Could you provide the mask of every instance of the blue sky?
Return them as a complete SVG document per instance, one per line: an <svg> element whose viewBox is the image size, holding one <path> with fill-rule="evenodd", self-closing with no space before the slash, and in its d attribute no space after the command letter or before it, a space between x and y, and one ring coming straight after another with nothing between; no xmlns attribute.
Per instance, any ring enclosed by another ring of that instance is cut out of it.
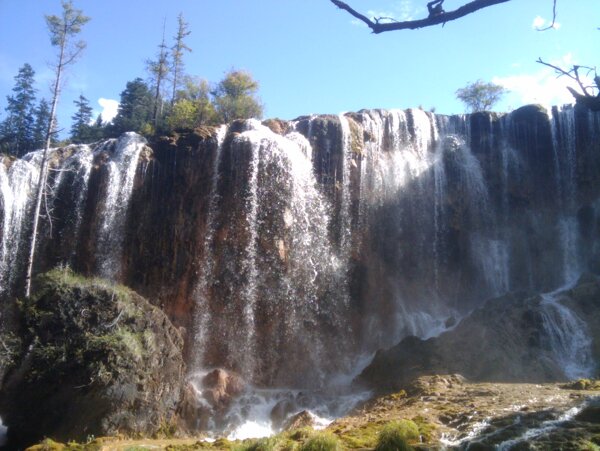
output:
<svg viewBox="0 0 600 451"><path fill-rule="evenodd" d="M175 34L177 15L182 11L193 32L187 41L193 52L185 56L188 73L217 83L230 68L247 69L261 83L260 95L266 107L265 116L287 119L310 113L336 113L364 108L407 108L420 106L443 113L458 113L464 110L453 93L468 82L481 79L505 85L512 91L496 109L505 111L533 101L556 104L571 101L563 78L557 80L551 71L534 62L539 57L551 62L596 64L600 45L600 0L558 0L558 29L538 32L533 26L551 18L553 0L515 0L491 7L441 27L376 35L325 0L76 0L74 4L92 18L80 36L89 43L84 55L70 70L59 108L59 125L68 129L74 109L73 101L80 93L89 98L97 113L103 110L98 101L117 100L127 81L139 76L146 79L145 60L154 56L161 38L164 18L168 39ZM60 14L60 0L0 0L0 120L18 70L27 61L36 71L39 96L49 96L49 85L53 75L46 64L54 58L44 21L44 14ZM401 19L424 17L426 0L346 0L349 4L368 15L391 16ZM446 0L444 7L450 11L468 0Z"/></svg>

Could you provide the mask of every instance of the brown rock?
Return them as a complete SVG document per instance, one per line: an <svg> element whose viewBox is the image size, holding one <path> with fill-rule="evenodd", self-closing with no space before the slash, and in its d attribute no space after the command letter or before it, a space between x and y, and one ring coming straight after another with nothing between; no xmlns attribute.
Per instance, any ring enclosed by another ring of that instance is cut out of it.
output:
<svg viewBox="0 0 600 451"><path fill-rule="evenodd" d="M215 408L221 408L226 407L230 403L232 399L242 393L245 388L245 384L239 375L220 369L216 369L209 373L202 379L203 395L206 400Z"/></svg>

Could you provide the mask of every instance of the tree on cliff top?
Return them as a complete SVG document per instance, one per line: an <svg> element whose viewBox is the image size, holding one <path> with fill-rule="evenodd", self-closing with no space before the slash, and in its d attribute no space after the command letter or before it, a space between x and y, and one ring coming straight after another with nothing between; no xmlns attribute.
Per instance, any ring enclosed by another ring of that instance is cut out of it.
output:
<svg viewBox="0 0 600 451"><path fill-rule="evenodd" d="M250 73L242 70L231 70L217 86L213 93L215 107L220 119L223 123L227 123L233 120L238 119L261 118L263 113L263 107L257 94L259 86L258 82L253 79Z"/></svg>
<svg viewBox="0 0 600 451"><path fill-rule="evenodd" d="M459 100L464 103L470 113L485 111L489 111L503 96L507 92L505 88L493 83L487 83L481 80L478 80L456 91L456 95Z"/></svg>
<svg viewBox="0 0 600 451"><path fill-rule="evenodd" d="M62 2L62 12L60 16L52 15L45 16L46 23L49 31L51 45L58 50L56 62L53 66L55 77L52 93L52 98L49 121L47 125L45 140L45 147L43 152L41 166L36 191L36 201L33 216L32 234L25 283L25 295L29 298L31 290L31 280L35 256L35 252L42 201L46 193L46 184L48 173L48 155L55 129L56 111L62 87L62 79L65 68L74 63L84 50L86 45L84 41L73 42L73 39L81 32L82 28L91 18L82 15L82 11L74 8L71 0Z"/></svg>
<svg viewBox="0 0 600 451"><path fill-rule="evenodd" d="M210 98L210 92L209 83L205 80L195 77L186 76L184 80L185 88L177 91L175 101L166 119L167 125L170 130L181 129L193 129L200 126L214 124L218 122L217 114Z"/></svg>
<svg viewBox="0 0 600 451"><path fill-rule="evenodd" d="M78 99L73 102L77 108L76 112L72 117L73 123L71 129L71 139L73 143L83 143L90 142L92 138L92 126L90 125L93 110L89 103L89 100L81 94Z"/></svg>
<svg viewBox="0 0 600 451"><path fill-rule="evenodd" d="M192 33L189 29L189 24L185 21L182 13L180 13L178 17L178 29L177 34L175 37L175 43L171 49L172 61L172 66L171 71L173 75L172 78L172 90L171 105L176 101L177 92L181 84L182 77L184 72L184 65L183 58L184 52L191 52L191 48L184 43L184 39Z"/></svg>
<svg viewBox="0 0 600 451"><path fill-rule="evenodd" d="M148 71L151 77L151 82L154 89L153 122L154 129L158 130L159 120L162 116L163 102L163 85L170 70L168 57L169 53L165 41L165 25L163 25L163 33L161 42L158 47L158 51L155 60L149 60L146 62Z"/></svg>
<svg viewBox="0 0 600 451"><path fill-rule="evenodd" d="M7 96L7 106L5 109L8 114L6 119L2 123L0 127L2 146L9 153L19 157L34 148L34 130L35 122L34 118L35 108L35 98L34 77L35 73L31 66L26 63L19 69L18 73L15 77L15 85L12 90L14 95Z"/></svg>
<svg viewBox="0 0 600 451"><path fill-rule="evenodd" d="M147 84L141 78L137 78L126 84L126 89L120 93L120 101L117 114L113 121L111 133L117 135L129 131L144 132L152 128L150 125L153 117L153 108L154 98Z"/></svg>
<svg viewBox="0 0 600 451"><path fill-rule="evenodd" d="M33 145L33 149L42 149L45 145L45 138L48 124L50 121L50 105L46 99L42 98L34 111ZM50 145L54 145L54 136Z"/></svg>

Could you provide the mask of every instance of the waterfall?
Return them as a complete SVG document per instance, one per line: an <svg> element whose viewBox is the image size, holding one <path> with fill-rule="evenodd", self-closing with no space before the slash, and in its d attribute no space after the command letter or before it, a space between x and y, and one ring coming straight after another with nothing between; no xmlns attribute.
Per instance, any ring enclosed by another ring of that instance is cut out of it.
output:
<svg viewBox="0 0 600 451"><path fill-rule="evenodd" d="M236 121L228 126L175 135L154 144L152 177L142 178L145 140L131 133L95 146L71 146L53 151L49 204L55 208L55 230L40 239L40 270L62 263L72 264L76 270L124 282L164 307L178 326L190 327L190 374L218 367L238 373L252 388L238 407L246 413L252 395L266 406L289 395L290 391L328 387L349 374L358 357L395 344L407 334L429 339L449 328L488 298L515 291L547 292L593 268L597 261L600 185L595 177L598 121L566 107L545 116L537 110L505 115L443 116L419 110L365 110L355 113L301 117L293 121ZM22 159L0 158L0 296L8 292L21 273L30 226L30 213L41 154L34 152ZM584 321L553 295L545 295L542 305L547 347L569 377L589 374L589 339ZM143 226L128 219L130 212L157 223ZM135 234L135 240L125 248L124 239ZM287 393L259 392L266 387Z"/></svg>
<svg viewBox="0 0 600 451"><path fill-rule="evenodd" d="M563 370L566 377L572 379L591 377L594 367L593 359L591 351L592 343L586 323L571 310L560 302L560 296L558 292L542 294L542 312L543 327L546 333L548 347L555 360Z"/></svg>
<svg viewBox="0 0 600 451"><path fill-rule="evenodd" d="M330 207L323 194L319 192L312 166L312 151L306 138L294 131L284 137L277 135L255 121L247 121L241 133L236 133L220 153L235 156L247 155L244 183L226 187L236 191L225 196L238 206L227 206L223 197L212 195L210 218L243 218L243 222L235 222L243 238L235 242L223 242L205 254L201 267L208 276L201 276L196 292L206 294L197 297L197 310L204 313L196 317L198 336L209 350L219 345L224 353L219 362L204 357L198 360L203 365L222 365L240 372L249 380L262 380L265 367L277 372L270 359L278 358L277 349L266 349L257 343L271 343L295 353L302 352L302 364L311 368L302 378L305 383L316 384L323 377L321 364L329 360L333 366L342 364L343 356L333 357L331 344L319 330L320 317L326 316L334 330L343 327L342 312L346 309L347 301L345 275L346 267L331 240L329 230L331 219L327 212ZM223 307L227 313L226 318L215 316L213 306L221 303L216 297L220 289L226 289L232 299ZM207 278L212 270L214 289L206 289ZM265 314L269 315L270 327L266 330L260 326L266 319ZM220 281L223 274L230 274L224 287ZM208 237L215 234L213 225L208 225ZM226 255L238 256L237 260L222 259ZM199 352L204 351L198 342ZM215 267L215 260L222 262ZM212 177L220 177L217 171ZM213 191L218 184L213 182Z"/></svg>
<svg viewBox="0 0 600 451"><path fill-rule="evenodd" d="M30 225L35 190L39 177L39 169L34 155L30 154L20 160L11 161L6 157L0 158L0 201L3 210L0 249L0 295L11 287L14 279L23 266L19 259L21 258L21 248L25 243Z"/></svg>
<svg viewBox="0 0 600 451"><path fill-rule="evenodd" d="M241 299L243 303L243 329L242 344L244 351L244 355L241 359L240 370L246 377L253 377L257 349L256 344L256 332L255 317L258 277L257 247L258 231L258 210L259 206L258 191L258 183L260 156L261 137L248 137L251 143L251 158L249 166L248 183L248 190L245 203L245 210L246 228L248 235L246 247L241 263L242 274L246 282L241 294Z"/></svg>
<svg viewBox="0 0 600 451"><path fill-rule="evenodd" d="M227 126L223 126L218 129L216 139L216 152L213 160L209 198L209 204L206 222L206 230L203 243L203 259L200 265L200 272L198 282L193 296L195 300L194 321L195 332L194 337L193 368L197 370L203 368L203 352L207 343L207 331L209 327L210 315L208 307L209 297L209 290L215 264L215 257L213 249L219 203L219 169L221 161L223 143L227 132Z"/></svg>
<svg viewBox="0 0 600 451"><path fill-rule="evenodd" d="M440 145L436 146L435 161L433 165L434 181L434 210L433 214L434 226L433 255L434 253L434 284L437 292L440 292L440 269L444 262L444 246L446 230L445 204L446 200L447 182L445 167L443 157L444 148Z"/></svg>
<svg viewBox="0 0 600 451"><path fill-rule="evenodd" d="M347 118L341 113L339 117L342 133L342 181L341 186L337 187L341 192L340 225L340 243L341 257L346 265L351 249L351 213L350 209L351 199L350 173L352 164L354 161L354 157L352 149L352 141L350 125Z"/></svg>
<svg viewBox="0 0 600 451"><path fill-rule="evenodd" d="M98 242L97 253L99 274L107 279L114 280L119 276L121 269L121 254L125 230L125 223L140 153L146 144L146 140L139 135L131 132L123 134L118 140L110 140L95 150L95 153L105 152L114 147L109 161L106 165L108 173L104 203L100 217L102 218L97 237Z"/></svg>

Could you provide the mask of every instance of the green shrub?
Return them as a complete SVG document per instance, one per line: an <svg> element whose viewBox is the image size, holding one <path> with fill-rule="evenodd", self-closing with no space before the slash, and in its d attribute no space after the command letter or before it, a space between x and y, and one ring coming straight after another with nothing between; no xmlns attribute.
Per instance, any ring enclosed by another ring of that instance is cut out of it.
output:
<svg viewBox="0 0 600 451"><path fill-rule="evenodd" d="M382 430L379 436L375 450L378 451L409 451L413 449L408 444L408 440L419 440L419 430L417 425L411 420L400 420L388 423Z"/></svg>
<svg viewBox="0 0 600 451"><path fill-rule="evenodd" d="M274 437L261 438L261 439L249 441L249 443L245 443L235 448L238 451L276 451L279 440L275 435Z"/></svg>
<svg viewBox="0 0 600 451"><path fill-rule="evenodd" d="M342 449L339 439L334 435L330 433L324 432L317 432L310 436L310 437L299 449L299 451L341 451Z"/></svg>

